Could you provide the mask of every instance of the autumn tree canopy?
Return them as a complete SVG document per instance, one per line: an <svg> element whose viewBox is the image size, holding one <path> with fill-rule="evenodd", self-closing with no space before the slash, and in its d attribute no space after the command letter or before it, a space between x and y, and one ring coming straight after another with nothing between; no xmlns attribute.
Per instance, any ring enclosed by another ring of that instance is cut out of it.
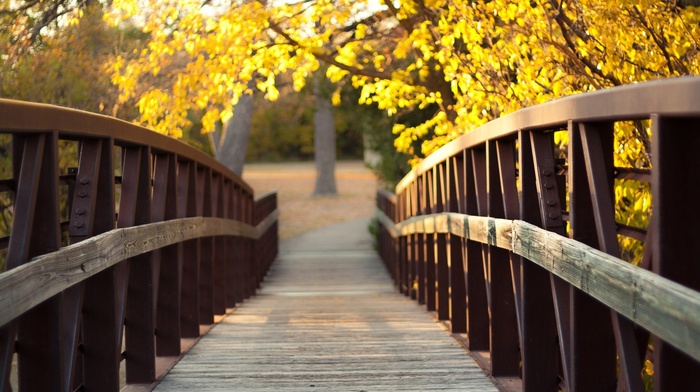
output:
<svg viewBox="0 0 700 392"><path fill-rule="evenodd" d="M138 28L124 24L117 28L111 27L104 21L103 4L92 1L45 0L7 1L0 0L0 24L4 27L0 32L0 97L35 102L47 103L116 116L132 120L138 112L132 103L117 105L118 89L111 82L111 74L107 65L113 63L115 55L142 46L141 40L148 37Z"/></svg>
<svg viewBox="0 0 700 392"><path fill-rule="evenodd" d="M700 11L697 7L672 1L586 0L410 0L394 1L358 0L234 1L230 4L209 0L151 0L148 7L138 9L136 0L114 0L110 19L114 23L133 17L142 22L152 41L131 62L122 57L112 65L113 81L119 86L122 100L137 98L142 124L177 137L188 124L188 114L195 110L202 113L204 131L213 130L217 121L230 119L232 107L246 90L251 79L270 101L279 97L275 76L291 72L296 90L302 87L310 74L325 62L329 80L340 85L350 83L360 91L360 103L374 104L394 117L395 148L418 157L428 154L450 140L500 115L562 96L639 81L697 73L699 69ZM150 78L163 80L139 95L137 85ZM406 113L420 110L423 114L420 122L403 122ZM636 142L645 147L645 130L638 126Z"/></svg>

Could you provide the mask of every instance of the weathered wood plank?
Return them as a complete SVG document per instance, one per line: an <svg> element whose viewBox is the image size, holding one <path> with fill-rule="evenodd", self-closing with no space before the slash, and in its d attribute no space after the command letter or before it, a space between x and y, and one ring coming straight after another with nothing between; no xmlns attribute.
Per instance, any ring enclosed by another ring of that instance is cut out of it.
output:
<svg viewBox="0 0 700 392"><path fill-rule="evenodd" d="M351 391L495 391L493 384L460 346L416 303L396 292L385 269L371 246L369 239L361 245L339 246L334 250L327 243L333 239L317 237L306 238L309 247L283 252L273 266L261 291L211 330L169 373L155 390L172 391L193 389L205 391L239 390L244 391L313 390ZM340 230L341 241L355 235L351 230ZM364 223L356 226L363 232Z"/></svg>
<svg viewBox="0 0 700 392"><path fill-rule="evenodd" d="M697 360L700 360L700 293L575 241L543 230L523 222L514 221L514 252L528 258L551 271L641 326L675 346Z"/></svg>
<svg viewBox="0 0 700 392"><path fill-rule="evenodd" d="M700 293L573 240L542 229L525 222L449 213L435 214L411 218L396 225L382 216L382 211L377 211L380 221L390 233L405 235L448 231L453 234L476 241L493 245L509 250L528 259L565 280L694 358L700 361Z"/></svg>
<svg viewBox="0 0 700 392"><path fill-rule="evenodd" d="M239 236L256 239L266 232L277 219L278 212L274 211L256 227L237 221L218 218L204 218L200 217L179 219L133 227L116 229L63 248L58 251L37 257L30 262L0 275L0 325L3 325L52 296L126 259L186 240L212 236Z"/></svg>

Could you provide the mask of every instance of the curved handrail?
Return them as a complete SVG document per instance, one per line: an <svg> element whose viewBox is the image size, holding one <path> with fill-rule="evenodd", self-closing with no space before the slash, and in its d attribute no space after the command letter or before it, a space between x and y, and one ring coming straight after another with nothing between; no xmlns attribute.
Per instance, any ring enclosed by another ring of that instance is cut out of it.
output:
<svg viewBox="0 0 700 392"><path fill-rule="evenodd" d="M491 121L452 141L427 157L400 181L396 188L396 193L400 193L408 183L440 162L461 151L489 140L493 140L516 134L519 130L566 128L569 121L590 122L644 119L652 115L677 116L700 115L700 77L692 76L681 77L621 86L557 99L530 107L522 109Z"/></svg>
<svg viewBox="0 0 700 392"><path fill-rule="evenodd" d="M12 136L12 147L0 150L6 160L11 155L12 170L0 182L0 194L12 203L12 230L0 243L7 251L7 268L0 278L0 392L10 385L13 355L18 359L19 389L72 391L76 389L118 391L120 383L120 361L125 360L127 384L152 384L159 376L155 358L181 356L181 338L199 338L202 326L254 294L278 251L276 194L271 193L255 200L251 186L215 159L175 139L117 119L56 106L0 99L0 133Z"/></svg>
<svg viewBox="0 0 700 392"><path fill-rule="evenodd" d="M259 224L254 226L228 219L195 217L179 219L111 230L86 240L63 248L55 252L33 258L30 262L0 275L0 326L4 325L40 303L59 293L124 260L175 244L194 239L219 236L236 236L258 240L265 234L278 217L278 212L274 211Z"/></svg>
<svg viewBox="0 0 700 392"><path fill-rule="evenodd" d="M228 168L207 154L188 145L179 140L163 135L140 126L109 116L52 105L37 103L4 99L0 98L0 131L5 132L58 132L67 138L95 137L114 138L124 144L148 145L157 151L163 151L175 153L182 157L190 160L204 163L213 170L223 173L247 191L252 193L252 188Z"/></svg>
<svg viewBox="0 0 700 392"><path fill-rule="evenodd" d="M507 250L524 257L595 298L700 362L700 293L576 241L545 230L521 220L510 220L452 213L433 214L415 217L395 225L383 211L378 211L376 216L393 238L417 234L450 234L466 239Z"/></svg>
<svg viewBox="0 0 700 392"><path fill-rule="evenodd" d="M380 254L400 290L436 312L438 319L449 320L452 332L466 332L465 341L472 353L491 352L482 365L496 377L520 378L525 390L601 390L605 389L644 390L642 375L653 380L655 390L696 390L700 385L695 375L700 368L700 276L697 272L700 226L680 223L700 221L698 178L700 167L697 153L700 142L700 77L692 76L629 85L563 98L510 113L454 140L426 158L397 184L395 196L378 192ZM625 129L620 122L633 122L637 132L649 132L651 151L646 150L649 165L642 169L615 166L616 139ZM646 206L648 215L633 222L623 219L636 204ZM639 268L622 261L622 250L637 252ZM564 131L569 139L565 149L554 145L554 133ZM653 363L654 375L648 369L647 358Z"/></svg>

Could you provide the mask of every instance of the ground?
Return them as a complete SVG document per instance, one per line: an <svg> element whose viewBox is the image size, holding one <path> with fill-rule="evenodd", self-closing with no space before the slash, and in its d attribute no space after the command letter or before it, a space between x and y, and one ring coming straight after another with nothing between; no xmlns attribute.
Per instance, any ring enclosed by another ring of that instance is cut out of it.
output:
<svg viewBox="0 0 700 392"><path fill-rule="evenodd" d="M325 226L372 216L375 208L375 196L378 185L376 177L361 161L343 161L336 164L336 176L338 196L312 196L315 183L315 164L310 162L263 164L248 164L244 167L243 178L254 190L256 197L272 190L276 190L278 194L279 219L280 223L279 230L281 241L303 232Z"/></svg>

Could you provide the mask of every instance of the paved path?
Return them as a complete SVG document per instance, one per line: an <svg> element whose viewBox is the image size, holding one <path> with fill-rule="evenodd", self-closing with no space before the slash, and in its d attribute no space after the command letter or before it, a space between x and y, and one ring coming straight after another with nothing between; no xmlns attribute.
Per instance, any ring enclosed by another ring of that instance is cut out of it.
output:
<svg viewBox="0 0 700 392"><path fill-rule="evenodd" d="M261 291L212 329L170 372L156 390L161 391L189 390L194 391L413 391L487 391L496 389L460 346L417 304L396 292L381 262L371 246L371 240L367 232L368 218L323 228L299 235L282 243L280 256L272 268Z"/></svg>

